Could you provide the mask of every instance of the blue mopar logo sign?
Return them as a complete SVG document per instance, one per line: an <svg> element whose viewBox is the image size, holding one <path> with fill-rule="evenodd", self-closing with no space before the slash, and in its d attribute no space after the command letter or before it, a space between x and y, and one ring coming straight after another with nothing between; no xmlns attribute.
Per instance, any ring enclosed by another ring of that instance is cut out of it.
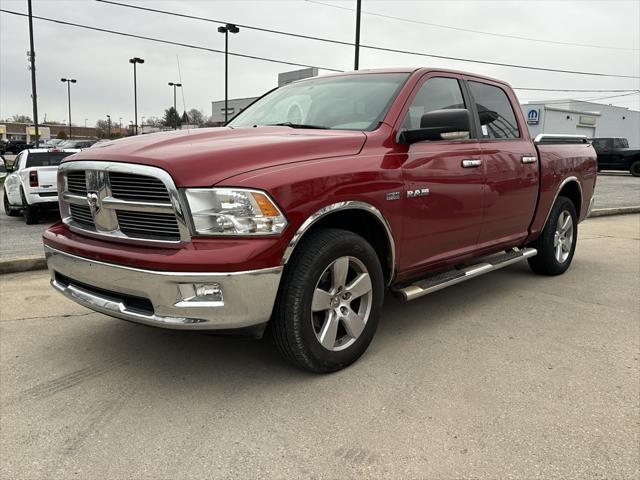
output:
<svg viewBox="0 0 640 480"><path fill-rule="evenodd" d="M537 124L539 123L539 119L540 111L539 109L529 109L527 113L527 123L530 124Z"/></svg>

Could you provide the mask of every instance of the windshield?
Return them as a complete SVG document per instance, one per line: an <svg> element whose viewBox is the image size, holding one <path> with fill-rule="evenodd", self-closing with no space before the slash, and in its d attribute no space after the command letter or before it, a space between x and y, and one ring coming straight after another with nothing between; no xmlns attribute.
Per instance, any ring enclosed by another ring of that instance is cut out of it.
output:
<svg viewBox="0 0 640 480"><path fill-rule="evenodd" d="M321 77L294 83L280 88L266 95L248 107L227 124L231 127L248 127L270 125L285 125L294 128L318 128L352 130L372 130L378 126L395 95L409 75L408 73L379 73L375 74L349 75L323 78Z"/></svg>
<svg viewBox="0 0 640 480"><path fill-rule="evenodd" d="M34 167L54 166L58 166L64 158L68 156L73 154L74 152L32 152L28 155L26 163L25 168Z"/></svg>

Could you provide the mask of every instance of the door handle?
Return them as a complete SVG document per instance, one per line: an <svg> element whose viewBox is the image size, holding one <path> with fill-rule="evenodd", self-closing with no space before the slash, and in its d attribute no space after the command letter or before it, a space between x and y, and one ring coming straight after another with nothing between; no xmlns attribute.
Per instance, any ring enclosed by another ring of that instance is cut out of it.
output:
<svg viewBox="0 0 640 480"><path fill-rule="evenodd" d="M522 155L521 160L523 164L527 164L536 163L537 161L537 157L535 156L523 156Z"/></svg>
<svg viewBox="0 0 640 480"><path fill-rule="evenodd" d="M462 161L462 167L465 168L476 168L482 165L482 160L480 159L467 159Z"/></svg>

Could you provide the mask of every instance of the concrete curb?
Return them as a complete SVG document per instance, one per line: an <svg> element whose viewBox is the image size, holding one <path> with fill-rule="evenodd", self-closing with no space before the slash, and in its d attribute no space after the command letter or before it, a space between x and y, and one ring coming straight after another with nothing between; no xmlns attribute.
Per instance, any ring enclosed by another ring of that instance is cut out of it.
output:
<svg viewBox="0 0 640 480"><path fill-rule="evenodd" d="M44 256L28 256L24 257L17 257L6 259L0 259L0 275L4 274L36 270L46 269L46 262Z"/></svg>
<svg viewBox="0 0 640 480"><path fill-rule="evenodd" d="M640 213L640 206L630 206L626 207L619 207L611 208L595 209L590 213L589 218L606 216L617 215L629 214L636 213Z"/></svg>
<svg viewBox="0 0 640 480"><path fill-rule="evenodd" d="M25 257L18 257L6 259L0 259L0 275L4 274L46 269L46 262L44 256L27 256ZM593 210L589 216L589 218L627 214L640 213L640 206L632 206L630 207L622 207L599 209Z"/></svg>

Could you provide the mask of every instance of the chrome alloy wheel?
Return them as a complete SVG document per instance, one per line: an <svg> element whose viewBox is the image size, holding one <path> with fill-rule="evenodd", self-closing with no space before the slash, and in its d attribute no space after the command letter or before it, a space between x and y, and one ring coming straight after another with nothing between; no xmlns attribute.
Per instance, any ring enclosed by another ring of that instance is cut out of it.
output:
<svg viewBox="0 0 640 480"><path fill-rule="evenodd" d="M559 215L554 236L554 248L556 260L560 263L564 263L569 257L574 239L574 230L573 221L571 215L568 211L564 210Z"/></svg>
<svg viewBox="0 0 640 480"><path fill-rule="evenodd" d="M364 264L355 257L343 256L332 262L321 275L316 285L313 296L311 310L313 327L316 337L321 345L328 350L335 351L346 349L356 341L364 330L370 315L373 296L371 278Z"/></svg>

